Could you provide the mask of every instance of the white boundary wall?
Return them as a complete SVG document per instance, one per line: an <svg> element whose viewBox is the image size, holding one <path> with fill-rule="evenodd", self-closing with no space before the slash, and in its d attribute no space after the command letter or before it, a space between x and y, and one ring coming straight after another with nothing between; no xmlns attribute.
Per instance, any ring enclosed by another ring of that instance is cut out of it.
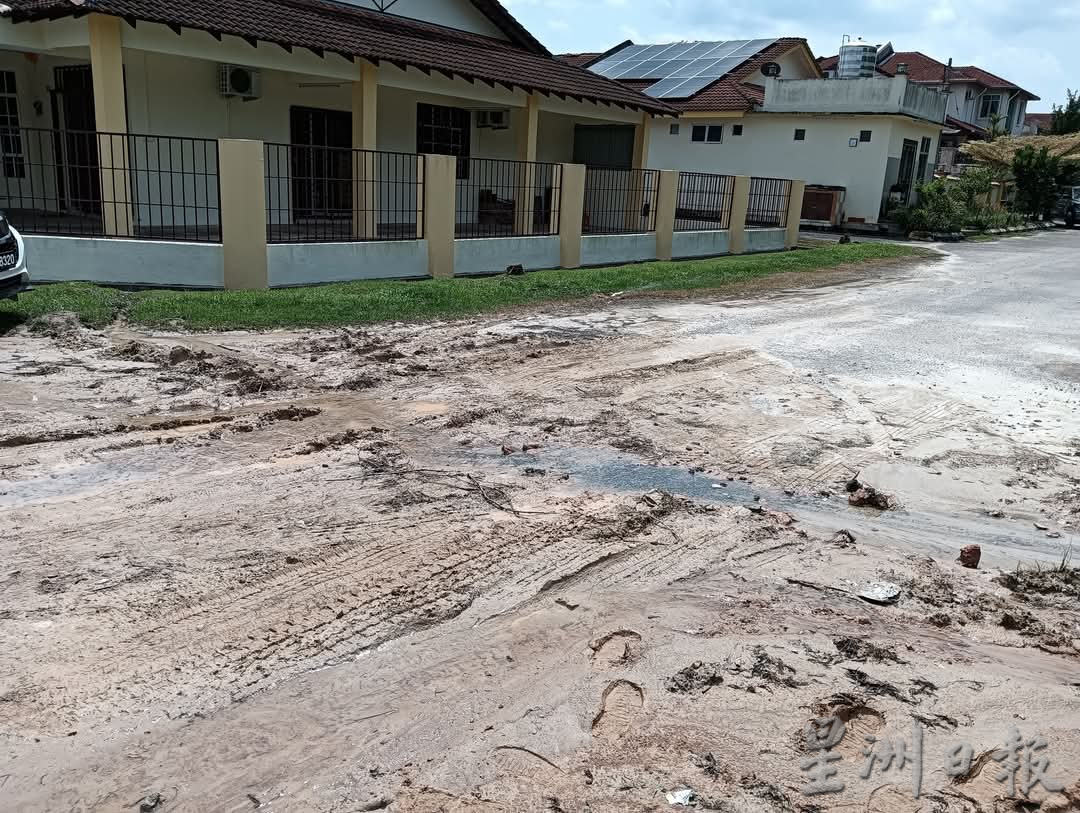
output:
<svg viewBox="0 0 1080 813"><path fill-rule="evenodd" d="M32 280L45 282L68 281L83 281L123 285L143 285L171 287L222 288L224 284L224 268L223 245L215 244L33 235L24 235L28 268Z"/></svg>
<svg viewBox="0 0 1080 813"><path fill-rule="evenodd" d="M511 265L521 265L527 270L553 269L560 266L560 240L558 236L459 239L455 241L455 276L462 276L503 272Z"/></svg>
<svg viewBox="0 0 1080 813"><path fill-rule="evenodd" d="M422 278L428 277L428 248L426 240L313 244L272 244L268 246L268 283L270 287L295 286L361 280Z"/></svg>

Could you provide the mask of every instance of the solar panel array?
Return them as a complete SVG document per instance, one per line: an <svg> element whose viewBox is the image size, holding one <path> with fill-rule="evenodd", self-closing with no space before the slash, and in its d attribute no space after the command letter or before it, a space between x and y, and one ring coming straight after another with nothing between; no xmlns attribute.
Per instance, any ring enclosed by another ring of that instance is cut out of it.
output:
<svg viewBox="0 0 1080 813"><path fill-rule="evenodd" d="M757 39L717 42L686 42L663 45L631 45L591 66L590 70L611 79L624 80L658 80L643 92L655 98L688 98L724 76L751 57L775 43L776 39Z"/></svg>

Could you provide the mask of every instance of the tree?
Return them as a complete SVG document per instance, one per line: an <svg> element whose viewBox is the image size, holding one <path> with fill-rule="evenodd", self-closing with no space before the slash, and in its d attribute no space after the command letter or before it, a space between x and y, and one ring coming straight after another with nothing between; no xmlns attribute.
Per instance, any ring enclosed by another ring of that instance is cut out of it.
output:
<svg viewBox="0 0 1080 813"><path fill-rule="evenodd" d="M1063 106L1053 105L1051 128L1051 134L1060 135L1075 133L1080 133L1080 93L1069 89L1067 93L1067 103Z"/></svg>
<svg viewBox="0 0 1080 813"><path fill-rule="evenodd" d="M1052 155L1045 146L1037 151L1030 145L1024 147L1017 152L1013 160L1013 173L1017 186L1016 206L1019 211L1030 216L1051 219L1056 211L1058 192L1058 183L1063 174L1062 162L1059 156Z"/></svg>

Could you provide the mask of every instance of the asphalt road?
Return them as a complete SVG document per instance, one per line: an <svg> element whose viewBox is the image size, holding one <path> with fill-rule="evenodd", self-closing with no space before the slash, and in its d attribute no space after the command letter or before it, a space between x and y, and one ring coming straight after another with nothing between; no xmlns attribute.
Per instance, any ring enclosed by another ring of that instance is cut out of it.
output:
<svg viewBox="0 0 1080 813"><path fill-rule="evenodd" d="M809 290L793 290L759 300L736 303L693 315L686 329L705 334L713 332L749 336L763 349L799 367L866 382L927 387L949 397L967 400L990 412L1010 434L1022 433L1032 442L1059 447L1080 439L1080 264L1080 231L1058 231L983 243L964 243L947 246L948 256L941 260L911 266L880 278Z"/></svg>

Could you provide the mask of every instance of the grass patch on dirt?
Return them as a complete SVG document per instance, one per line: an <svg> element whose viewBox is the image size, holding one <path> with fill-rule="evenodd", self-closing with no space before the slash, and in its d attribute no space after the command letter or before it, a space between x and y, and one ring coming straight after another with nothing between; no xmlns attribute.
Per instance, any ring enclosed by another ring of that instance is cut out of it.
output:
<svg viewBox="0 0 1080 813"><path fill-rule="evenodd" d="M274 290L203 292L165 291L123 292L82 283L47 285L20 297L17 303L0 303L0 329L7 324L62 311L75 312L87 326L100 327L123 314L132 324L200 330L265 329L284 327L314 327L469 315L540 303L570 301L598 294L635 294L718 289L730 284L786 272L813 272L866 262L927 255L923 250L889 243L867 243L832 246L800 251L689 261L648 263L596 269L560 270L484 278L414 281L368 281Z"/></svg>

